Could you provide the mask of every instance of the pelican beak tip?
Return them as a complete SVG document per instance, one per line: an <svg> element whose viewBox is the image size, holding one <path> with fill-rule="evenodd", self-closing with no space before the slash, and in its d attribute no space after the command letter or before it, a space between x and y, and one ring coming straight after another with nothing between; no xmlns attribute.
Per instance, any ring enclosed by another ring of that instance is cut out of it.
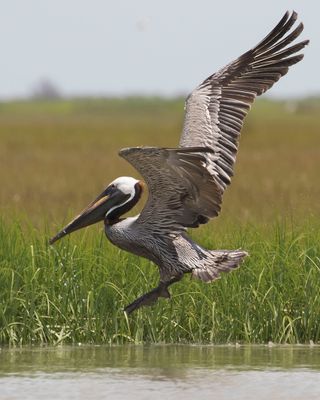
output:
<svg viewBox="0 0 320 400"><path fill-rule="evenodd" d="M49 240L49 245L52 245L61 238L67 234L68 233L64 230L61 231L56 235L50 239Z"/></svg>

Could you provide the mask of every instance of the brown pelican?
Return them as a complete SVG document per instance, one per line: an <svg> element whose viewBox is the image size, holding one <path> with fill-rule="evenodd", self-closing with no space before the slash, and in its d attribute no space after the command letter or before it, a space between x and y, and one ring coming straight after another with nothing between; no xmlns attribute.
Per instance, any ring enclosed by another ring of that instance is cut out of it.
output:
<svg viewBox="0 0 320 400"><path fill-rule="evenodd" d="M106 237L115 245L125 250L146 258L158 265L160 274L160 282L156 288L140 297L124 309L129 313L142 306L153 304L159 297L170 298L168 287L175 282L179 281L186 272L206 282L210 282L218 278L221 272L227 272L237 268L247 253L241 250L207 250L191 240L186 233L187 228L204 224L219 214L223 194L232 177L238 146L240 132L246 115L255 97L265 92L277 81L288 72L288 68L302 59L303 54L296 54L308 44L307 40L288 46L299 36L303 29L302 22L291 30L297 19L297 12L287 12L276 26L260 43L220 70L207 78L188 96L185 106L185 117L183 130L178 148L135 147L122 149L119 154L135 167L143 177L148 186L148 199L141 213L134 217L120 218L139 201L144 186L142 181L129 177L121 177L116 179L72 221L51 240L51 244L73 231L104 220Z"/></svg>

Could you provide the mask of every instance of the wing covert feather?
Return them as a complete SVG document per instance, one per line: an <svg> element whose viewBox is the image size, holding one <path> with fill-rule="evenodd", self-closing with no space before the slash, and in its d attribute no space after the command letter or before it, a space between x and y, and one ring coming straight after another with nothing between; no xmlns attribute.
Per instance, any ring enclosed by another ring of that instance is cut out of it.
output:
<svg viewBox="0 0 320 400"><path fill-rule="evenodd" d="M172 149L149 147L138 147L122 149L119 154L133 165L142 176L148 185L149 194L147 202L137 222L145 225L150 225L155 232L158 227L161 231L166 230L171 232L183 230L188 227L195 227L213 217L219 214L222 193L214 178L208 171L206 167L206 154L212 150L204 148Z"/></svg>

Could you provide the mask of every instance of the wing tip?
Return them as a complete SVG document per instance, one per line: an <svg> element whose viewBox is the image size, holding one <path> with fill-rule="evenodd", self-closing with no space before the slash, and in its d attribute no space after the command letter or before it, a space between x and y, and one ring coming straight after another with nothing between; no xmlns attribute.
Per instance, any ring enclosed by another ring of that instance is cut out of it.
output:
<svg viewBox="0 0 320 400"><path fill-rule="evenodd" d="M129 152L130 148L123 148L118 151L118 155L121 157L125 157L125 155Z"/></svg>
<svg viewBox="0 0 320 400"><path fill-rule="evenodd" d="M294 21L296 21L298 17L298 13L294 10L292 10L291 17ZM290 13L288 9L287 11L289 13Z"/></svg>
<svg viewBox="0 0 320 400"><path fill-rule="evenodd" d="M301 46L302 44L304 48L306 46L309 45L310 41L310 39L305 39L307 40L303 40L301 43Z"/></svg>
<svg viewBox="0 0 320 400"><path fill-rule="evenodd" d="M278 41L289 32L292 27L296 22L298 18L298 14L294 9L291 13L288 9L281 19L265 38L256 45L252 50L256 51L256 50L260 51L269 46L270 48L274 43ZM302 32L304 27L301 22L296 29L296 34L291 41L293 41Z"/></svg>
<svg viewBox="0 0 320 400"><path fill-rule="evenodd" d="M118 151L118 155L122 157L124 157L128 154L132 153L134 151L139 150L144 148L142 147L125 147L127 148L123 148Z"/></svg>
<svg viewBox="0 0 320 400"><path fill-rule="evenodd" d="M167 150L169 149L149 146L139 146L135 147L131 147L123 148L119 150L118 155L123 158L130 162L129 157L134 156L140 153L140 154L144 153L145 154L154 154L162 150Z"/></svg>

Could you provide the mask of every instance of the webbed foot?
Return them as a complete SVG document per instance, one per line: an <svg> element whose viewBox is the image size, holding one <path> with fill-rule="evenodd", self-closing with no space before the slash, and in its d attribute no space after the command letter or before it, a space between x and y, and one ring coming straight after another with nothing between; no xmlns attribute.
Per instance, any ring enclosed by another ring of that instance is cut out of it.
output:
<svg viewBox="0 0 320 400"><path fill-rule="evenodd" d="M143 306L151 306L156 303L159 297L170 298L170 294L168 290L168 286L178 281L182 278L183 274L173 277L170 281L164 282L160 282L158 286L154 289L138 298L133 302L124 308L124 310L128 315Z"/></svg>

